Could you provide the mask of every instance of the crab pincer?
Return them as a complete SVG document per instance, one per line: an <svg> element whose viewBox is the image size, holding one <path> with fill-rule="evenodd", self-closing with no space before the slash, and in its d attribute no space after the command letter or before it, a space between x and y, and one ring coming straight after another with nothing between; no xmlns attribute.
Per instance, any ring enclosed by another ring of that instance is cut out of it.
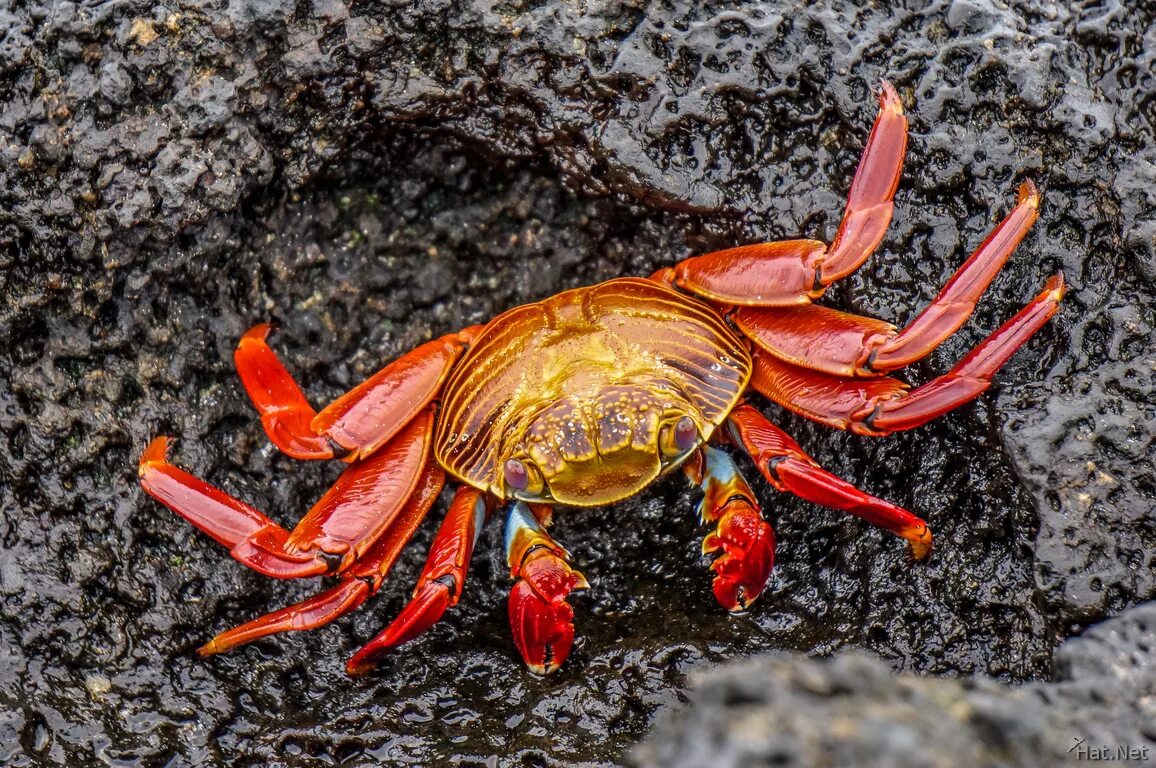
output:
<svg viewBox="0 0 1156 768"><path fill-rule="evenodd" d="M512 577L517 580L509 595L509 619L514 642L527 666L537 674L544 675L557 669L567 658L574 640L573 611L566 598L576 590L589 589L585 576L569 567L569 554L551 539L539 521L523 502L515 502L508 513L506 533L507 555Z"/></svg>
<svg viewBox="0 0 1156 768"><path fill-rule="evenodd" d="M712 586L716 598L723 607L732 612L743 611L758 598L769 579L774 562L775 532L764 518L753 493L730 456L722 450L703 445L696 458L685 465L684 471L690 480L700 486L705 495L699 506L700 519L705 523L714 523L716 528L703 539L702 551L705 556L718 555L710 565L715 574Z"/></svg>

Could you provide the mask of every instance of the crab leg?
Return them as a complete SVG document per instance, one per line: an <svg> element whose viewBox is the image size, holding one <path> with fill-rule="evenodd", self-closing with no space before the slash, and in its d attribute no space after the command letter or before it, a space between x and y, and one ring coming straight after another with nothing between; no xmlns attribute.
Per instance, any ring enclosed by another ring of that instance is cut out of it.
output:
<svg viewBox="0 0 1156 768"><path fill-rule="evenodd" d="M882 435L919 426L976 397L988 388L995 373L1057 310L1065 289L1062 274L1048 280L1046 288L1023 309L977 346L950 371L915 389L894 378L884 376L871 379L854 380L793 366L759 350L755 351L752 384L758 391L786 408L818 422L864 435Z"/></svg>
<svg viewBox="0 0 1156 768"><path fill-rule="evenodd" d="M417 488L380 539L343 573L341 582L332 588L303 601L270 613L219 634L197 651L202 657L227 651L233 648L276 633L306 630L322 626L357 608L367 599L377 593L400 553L411 538L444 487L445 473L436 462L430 460L418 483Z"/></svg>
<svg viewBox="0 0 1156 768"><path fill-rule="evenodd" d="M903 508L870 495L823 469L784 432L751 406L744 404L734 409L728 418L726 427L728 437L747 452L768 482L781 492L791 493L815 504L841 510L864 519L907 540L916 559L926 558L932 546L932 534L925 522Z"/></svg>
<svg viewBox="0 0 1156 768"><path fill-rule="evenodd" d="M415 638L434 625L449 607L456 605L459 600L473 549L489 510L485 495L475 488L463 486L457 492L432 544L412 598L389 626L372 639L349 660L346 671L351 675L362 675L373 669L381 658L395 647Z"/></svg>
<svg viewBox="0 0 1156 768"><path fill-rule="evenodd" d="M166 461L167 437L157 437L146 449L138 468L144 490L227 548L234 559L259 572L275 578L291 578L343 572L379 538L402 509L416 487L429 453L429 438L433 425L433 409L429 409L405 426L385 450L347 468L330 489L301 520L291 533L263 514Z"/></svg>
<svg viewBox="0 0 1156 768"><path fill-rule="evenodd" d="M368 455L387 442L436 396L454 364L477 330L473 327L440 338L417 347L394 361L318 413L314 411L300 388L266 341L271 326L261 323L243 335L235 352L234 359L243 384L258 412L270 440L286 454L298 459L323 459L338 456L349 462Z"/></svg>
<svg viewBox="0 0 1156 768"><path fill-rule="evenodd" d="M590 589L584 576L569 567L569 554L549 536L543 525L523 501L511 504L508 513L505 533L507 556L512 578L517 579L509 595L509 618L514 641L528 668L536 674L545 675L558 669L568 656L574 638L573 609L565 600L572 591Z"/></svg>
<svg viewBox="0 0 1156 768"><path fill-rule="evenodd" d="M880 90L880 108L852 182L845 213L839 229L822 264L820 282L825 286L854 272L877 248L890 224L893 211L893 199L901 174L907 139L907 122L900 98L891 84L883 81Z"/></svg>
<svg viewBox="0 0 1156 768"><path fill-rule="evenodd" d="M708 299L738 306L781 306L805 304L820 296L830 284L856 270L877 247L891 221L894 195L899 181L906 146L907 124L900 99L892 86L884 81L880 94L880 108L852 183L842 223L830 247L816 240L790 240L738 247L687 259L670 269L661 271L653 277Z"/></svg>
<svg viewBox="0 0 1156 768"><path fill-rule="evenodd" d="M981 296L1038 217L1039 195L1031 181L1025 181L1020 188L1016 205L947 283L933 302L902 331L876 319L858 316L816 305L790 307L738 308L730 316L739 328L761 348L782 360L808 368L842 376L873 376L905 366L923 357L964 324Z"/></svg>
<svg viewBox="0 0 1156 768"><path fill-rule="evenodd" d="M695 459L684 465L684 471L690 480L701 487L705 497L697 508L702 522L716 524L715 530L704 538L702 549L704 556L722 552L712 563L711 568L716 574L713 581L713 592L722 606L732 612L744 610L758 598L768 581L774 563L775 535L770 525L764 518L753 493L729 455L724 451L704 445Z"/></svg>

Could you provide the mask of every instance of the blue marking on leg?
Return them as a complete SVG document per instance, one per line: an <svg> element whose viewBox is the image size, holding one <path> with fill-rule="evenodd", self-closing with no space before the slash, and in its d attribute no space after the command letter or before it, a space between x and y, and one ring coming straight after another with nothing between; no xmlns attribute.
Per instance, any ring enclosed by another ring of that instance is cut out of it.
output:
<svg viewBox="0 0 1156 768"><path fill-rule="evenodd" d="M539 534L545 535L544 529L525 502L518 500L510 504L507 514L504 532L506 553L509 560L512 547L515 541L518 530L526 527Z"/></svg>
<svg viewBox="0 0 1156 768"><path fill-rule="evenodd" d="M702 478L699 485L704 495L695 508L701 524L708 522L704 515L704 506L706 499L710 497L709 487L713 484L726 485L734 482L736 477L741 478L741 474L735 462L727 452L704 444L700 449L703 456L703 465Z"/></svg>

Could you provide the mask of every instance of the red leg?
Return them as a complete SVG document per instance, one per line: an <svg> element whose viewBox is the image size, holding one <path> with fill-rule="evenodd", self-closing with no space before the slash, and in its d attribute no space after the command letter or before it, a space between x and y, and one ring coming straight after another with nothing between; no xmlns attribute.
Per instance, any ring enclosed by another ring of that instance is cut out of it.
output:
<svg viewBox="0 0 1156 768"><path fill-rule="evenodd" d="M946 284L934 301L901 332L874 350L866 365L873 371L889 371L905 366L923 357L962 326L973 311L979 298L1037 219L1040 197L1032 181L1025 181L1019 188L1017 204Z"/></svg>
<svg viewBox="0 0 1156 768"><path fill-rule="evenodd" d="M1016 205L947 283L933 302L901 332L884 322L815 305L791 307L739 308L730 316L740 329L762 349L787 362L841 376L872 376L902 367L922 358L960 327L972 313L979 299L1038 216L1039 194L1029 180L1021 185Z"/></svg>
<svg viewBox="0 0 1156 768"><path fill-rule="evenodd" d="M932 535L926 523L903 508L870 495L823 469L784 432L749 405L741 405L732 411L727 423L727 434L734 443L744 448L766 479L779 491L791 493L815 504L844 511L862 518L907 540L916 559L924 559L931 550Z"/></svg>
<svg viewBox="0 0 1156 768"><path fill-rule="evenodd" d="M851 186L844 218L831 246L812 240L793 240L738 247L684 260L672 269L659 272L654 277L695 294L718 302L740 306L781 306L806 304L823 293L827 286L857 269L878 246L891 220L894 193L897 187L906 146L907 121L898 96L891 85L884 82L881 89L879 111Z"/></svg>
<svg viewBox="0 0 1156 768"><path fill-rule="evenodd" d="M875 251L889 226L893 210L893 199L901 174L907 139L907 122L899 96L888 82L882 82L880 96L880 109L853 179L843 220L823 262L821 280L825 286L852 273Z"/></svg>
<svg viewBox="0 0 1156 768"><path fill-rule="evenodd" d="M774 562L775 536L770 524L765 520L753 493L730 457L725 451L704 445L695 458L683 465L685 474L704 491L704 498L699 507L702 522L716 524L715 530L704 539L702 549L704 555L720 553L710 567L716 574L713 582L713 591L720 604L730 612L743 611L758 598L769 579Z"/></svg>
<svg viewBox="0 0 1156 768"><path fill-rule="evenodd" d="M322 626L357 608L367 599L377 593L403 548L408 542L444 487L445 473L436 462L429 461L413 494L379 540L345 571L339 584L304 601L270 613L219 634L197 651L202 657L227 651L233 648L276 633L306 630Z"/></svg>
<svg viewBox="0 0 1156 768"><path fill-rule="evenodd" d="M892 377L855 380L801 368L784 362L756 349L752 384L758 391L786 408L821 423L866 435L882 435L919 426L978 396L990 386L992 376L1056 311L1065 289L1062 274L1050 279L1045 290L1016 315L980 344L950 371L915 389Z"/></svg>
<svg viewBox="0 0 1156 768"><path fill-rule="evenodd" d="M311 509L290 533L260 512L166 462L167 437L159 437L152 442L140 460L139 473L145 491L230 550L235 559L260 573L277 578L293 578L343 571L380 537L411 495L428 458L429 438L433 425L432 409L410 422L383 451L347 468L327 493Z"/></svg>
<svg viewBox="0 0 1156 768"><path fill-rule="evenodd" d="M243 334L234 353L234 361L244 387L261 417L262 423L270 440L283 452L295 458L308 459L333 458L334 452L328 438L313 431L311 425L316 413L295 381L267 343L266 338L271 329L270 324L259 324Z"/></svg>
<svg viewBox="0 0 1156 768"><path fill-rule="evenodd" d="M588 589L589 585L582 574L569 567L569 554L548 535L541 520L522 501L510 505L505 532L507 559L515 583L510 593L508 606L510 623L514 641L527 667L536 674L545 675L558 669L568 656L574 639L573 610L566 600L573 591Z"/></svg>
<svg viewBox="0 0 1156 768"><path fill-rule="evenodd" d="M674 267L660 270L652 278L713 301L741 306L783 306L807 304L822 295L826 287L821 281L821 267L826 251L826 245L818 240L798 239L762 243L727 249L683 260Z"/></svg>
<svg viewBox="0 0 1156 768"><path fill-rule="evenodd" d="M387 442L436 396L454 363L472 338L475 328L447 335L418 347L394 361L317 414L290 374L266 342L269 326L262 323L243 335L235 353L235 363L245 388L258 412L270 440L287 455L303 459L333 458L336 444L343 459L350 462L368 455Z"/></svg>
<svg viewBox="0 0 1156 768"><path fill-rule="evenodd" d="M461 594L465 576L475 543L488 513L488 506L484 494L475 488L464 486L457 491L449 510L436 535L411 600L389 626L371 640L348 661L347 672L351 675L362 675L373 669L383 656L397 646L417 637L436 623L448 608L457 604Z"/></svg>

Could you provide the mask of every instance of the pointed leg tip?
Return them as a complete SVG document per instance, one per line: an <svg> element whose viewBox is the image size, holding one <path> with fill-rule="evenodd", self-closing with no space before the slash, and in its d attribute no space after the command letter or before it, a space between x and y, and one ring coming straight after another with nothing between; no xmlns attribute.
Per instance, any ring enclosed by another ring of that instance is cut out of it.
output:
<svg viewBox="0 0 1156 768"><path fill-rule="evenodd" d="M271 323L260 323L249 329L241 338L241 343L248 341L264 341L275 328Z"/></svg>
<svg viewBox="0 0 1156 768"><path fill-rule="evenodd" d="M346 673L351 676L364 675L375 668L381 659L397 647L419 636L435 624L450 605L456 602L446 584L439 581L431 581L415 590L415 596L403 609L393 622L372 639L351 658L346 666Z"/></svg>
<svg viewBox="0 0 1156 768"><path fill-rule="evenodd" d="M926 560L932 551L933 543L933 535L929 526L923 525L920 529L909 533L906 537L909 544L910 553L915 561L922 561Z"/></svg>
<svg viewBox="0 0 1156 768"><path fill-rule="evenodd" d="M198 657L203 659L220 653L228 649L219 646L216 638L213 639L196 649L196 653Z"/></svg>
<svg viewBox="0 0 1156 768"><path fill-rule="evenodd" d="M1049 299L1057 303L1061 301L1067 292L1067 285L1062 271L1060 271L1049 279L1046 285L1045 291Z"/></svg>
<svg viewBox="0 0 1156 768"><path fill-rule="evenodd" d="M379 635L358 651L348 660L345 669L347 675L351 677L359 677L367 675L376 669L384 657L394 650L395 645L390 643Z"/></svg>
<svg viewBox="0 0 1156 768"><path fill-rule="evenodd" d="M881 109L890 111L898 115L902 115L904 111L902 102L894 86L887 80L885 79L880 81L880 105Z"/></svg>
<svg viewBox="0 0 1156 768"><path fill-rule="evenodd" d="M138 466L138 474L143 476L147 469L153 465L165 462L170 440L168 436L161 435L153 439L142 454Z"/></svg>
<svg viewBox="0 0 1156 768"><path fill-rule="evenodd" d="M1025 179L1018 188L1017 201L1017 205L1025 204L1034 209L1038 209L1041 201L1041 196L1035 184L1029 179Z"/></svg>
<svg viewBox="0 0 1156 768"><path fill-rule="evenodd" d="M377 666L375 662L369 662L360 660L355 656L348 661L345 668L347 676L352 677L362 677L373 671Z"/></svg>

